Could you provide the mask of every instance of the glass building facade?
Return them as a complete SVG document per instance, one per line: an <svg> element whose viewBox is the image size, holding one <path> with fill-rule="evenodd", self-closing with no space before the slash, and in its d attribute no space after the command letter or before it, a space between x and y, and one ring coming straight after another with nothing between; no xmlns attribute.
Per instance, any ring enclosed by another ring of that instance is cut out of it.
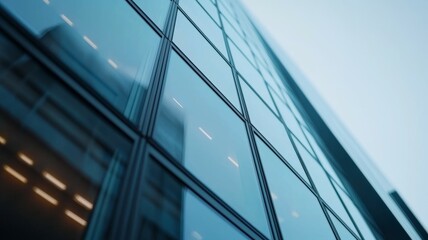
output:
<svg viewBox="0 0 428 240"><path fill-rule="evenodd" d="M34 0L28 1L0 0L0 239L337 239L397 239L424 238L424 230L408 230L377 194L361 172L355 169L351 159L323 124L272 49L254 25L239 2L224 0Z"/></svg>

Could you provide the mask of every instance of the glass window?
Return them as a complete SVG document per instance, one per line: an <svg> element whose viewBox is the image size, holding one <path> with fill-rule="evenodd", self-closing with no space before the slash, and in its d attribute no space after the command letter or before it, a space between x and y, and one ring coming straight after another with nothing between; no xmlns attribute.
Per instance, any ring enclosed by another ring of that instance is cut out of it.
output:
<svg viewBox="0 0 428 240"><path fill-rule="evenodd" d="M353 235L351 233L329 210L329 215L341 240L356 240L357 238Z"/></svg>
<svg viewBox="0 0 428 240"><path fill-rule="evenodd" d="M174 177L166 171L157 163L153 160L149 160L144 169L144 187L142 190L142 195L141 204L139 210L139 215L142 216L137 239L191 239L195 240L210 239L249 239L239 231L193 193L185 187Z"/></svg>
<svg viewBox="0 0 428 240"><path fill-rule="evenodd" d="M8 40L0 32L0 138L3 139L0 145L0 210L1 214L0 239L80 239L86 230L86 237L91 238L95 232L104 238L116 200L119 186L122 180L132 146L132 141L102 117L84 101L66 88L51 74L22 50Z"/></svg>
<svg viewBox="0 0 428 240"><path fill-rule="evenodd" d="M233 59L236 67L239 72L244 79L252 88L256 90L259 96L268 104L271 109L275 109L271 97L269 93L265 82L259 73L256 69L233 43L229 41L229 44Z"/></svg>
<svg viewBox="0 0 428 240"><path fill-rule="evenodd" d="M236 108L240 109L237 93L230 66L226 62L214 49L209 43L195 28L183 14L178 12L176 27L174 37L174 41L177 45L188 57L217 88L233 103ZM199 46L196 49L195 46Z"/></svg>
<svg viewBox="0 0 428 240"><path fill-rule="evenodd" d="M253 91L243 82L241 84L246 102L252 124L255 126L276 149L307 182L310 182L307 178L304 170L295 152L291 142L287 134L285 127L281 122L276 115L273 114Z"/></svg>
<svg viewBox="0 0 428 240"><path fill-rule="evenodd" d="M349 216L339 198L328 176L321 166L299 142L295 142L299 152L303 160L307 167L309 173L320 195L323 199L339 216L353 231L357 232Z"/></svg>
<svg viewBox="0 0 428 240"><path fill-rule="evenodd" d="M247 43L244 40L236 31L230 24L228 21L223 21L223 26L225 31L233 43L235 43L236 46L239 46L240 49L247 58L255 65L255 62Z"/></svg>
<svg viewBox="0 0 428 240"><path fill-rule="evenodd" d="M14 14L40 42L90 86L131 119L136 116L139 109L136 103L145 93L149 82L158 48L160 38L125 1L107 0L75 0L53 1L23 1L5 0L1 4Z"/></svg>
<svg viewBox="0 0 428 240"><path fill-rule="evenodd" d="M339 194L341 197L344 203L347 207L350 213L358 227L364 239L369 240L373 240L377 239L366 221L361 213L347 194L343 191L339 189L338 190Z"/></svg>
<svg viewBox="0 0 428 240"><path fill-rule="evenodd" d="M154 131L154 138L164 147L181 163L233 208L265 234L269 233L264 209L245 126L243 122L205 83L174 51L170 60L166 83Z"/></svg>
<svg viewBox="0 0 428 240"><path fill-rule="evenodd" d="M135 3L147 14L158 27L162 30L165 23L168 12L169 6L171 1L169 0L134 0Z"/></svg>
<svg viewBox="0 0 428 240"><path fill-rule="evenodd" d="M261 140L257 138L257 143L264 171L265 171L269 189L271 195L282 234L284 239L335 239L334 235L316 197L311 192L283 163Z"/></svg>
<svg viewBox="0 0 428 240"><path fill-rule="evenodd" d="M308 130L304 127L303 128L306 136L308 137L309 141L317 156L319 161L329 175L344 189L346 189L342 183L342 182L337 173L333 168L330 162L327 158L314 138L312 134L310 134Z"/></svg>
<svg viewBox="0 0 428 240"><path fill-rule="evenodd" d="M300 125L287 105L283 104L285 103L279 99L276 95L272 93L273 98L280 113L286 125L290 130L296 137L306 148L308 150L313 154L309 144L300 126Z"/></svg>
<svg viewBox="0 0 428 240"><path fill-rule="evenodd" d="M219 15L217 11L217 9L213 2L210 0L197 0L201 5L208 13L216 22L219 26L220 24ZM189 0L181 0L184 1L191 1Z"/></svg>
<svg viewBox="0 0 428 240"><path fill-rule="evenodd" d="M215 23L198 3L196 0L183 0L179 1L180 5L189 16L192 20L202 31L207 37L220 51L227 59L227 55L223 34L219 26Z"/></svg>

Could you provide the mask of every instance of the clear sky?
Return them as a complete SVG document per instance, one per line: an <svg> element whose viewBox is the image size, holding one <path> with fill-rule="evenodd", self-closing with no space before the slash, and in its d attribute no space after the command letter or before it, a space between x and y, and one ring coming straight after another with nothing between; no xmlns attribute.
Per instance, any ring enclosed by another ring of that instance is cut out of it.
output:
<svg viewBox="0 0 428 240"><path fill-rule="evenodd" d="M427 155L428 145L428 78L428 0L402 0L354 1L332 0L328 1L312 0L242 0L250 11L265 28L310 81L313 86L379 168L389 181L398 191L427 230L428 228L428 159Z"/></svg>

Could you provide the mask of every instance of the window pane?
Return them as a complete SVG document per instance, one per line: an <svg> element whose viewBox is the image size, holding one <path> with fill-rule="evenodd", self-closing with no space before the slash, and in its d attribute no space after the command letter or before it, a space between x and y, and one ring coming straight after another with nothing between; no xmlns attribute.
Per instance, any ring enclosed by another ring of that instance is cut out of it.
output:
<svg viewBox="0 0 428 240"><path fill-rule="evenodd" d="M282 234L284 239L335 239L333 233L316 197L308 189L276 156L261 140L257 138L257 144L273 202Z"/></svg>
<svg viewBox="0 0 428 240"><path fill-rule="evenodd" d="M252 123L261 133L291 165L308 183L309 181L307 178L303 168L295 152L291 142L288 136L284 125L280 121L266 106L244 82L241 84L251 120Z"/></svg>
<svg viewBox="0 0 428 240"><path fill-rule="evenodd" d="M139 229L138 239L211 239L215 240L220 239L248 239L244 235L224 219L194 194L180 183L177 179L167 172L158 164L153 160L149 160L144 169L144 187L142 193L142 199L139 213L142 217L141 223Z"/></svg>
<svg viewBox="0 0 428 240"><path fill-rule="evenodd" d="M301 156L308 169L310 175L320 195L323 199L339 216L353 231L357 232L349 216L339 198L328 176L321 166L303 147L300 143L296 142L296 145Z"/></svg>
<svg viewBox="0 0 428 240"><path fill-rule="evenodd" d="M119 184L122 180L131 148L131 141L84 102L65 87L52 75L14 44L0 35L0 136L4 140L0 147L0 210L1 214L0 239L80 239L86 228L91 229L91 223L95 222L100 234L104 236L116 199Z"/></svg>
<svg viewBox="0 0 428 240"><path fill-rule="evenodd" d="M218 24L220 25L220 22L218 14L217 9L214 4L211 0L197 0L208 13L217 23ZM181 0L184 1L186 0Z"/></svg>
<svg viewBox="0 0 428 240"><path fill-rule="evenodd" d="M176 27L174 37L174 41L177 45L199 69L232 103L236 108L240 109L239 102L232 74L231 69L224 59L219 55L209 43L195 28L182 13L178 12Z"/></svg>
<svg viewBox="0 0 428 240"><path fill-rule="evenodd" d="M147 14L158 27L162 30L164 26L168 12L168 9L171 1L169 0L134 0L135 3Z"/></svg>
<svg viewBox="0 0 428 240"><path fill-rule="evenodd" d="M263 232L268 235L268 229L262 200L244 123L198 76L174 51L171 57L165 88L155 127L154 138L169 151L172 155L227 203L239 213L246 218Z"/></svg>
<svg viewBox="0 0 428 240"><path fill-rule="evenodd" d="M223 55L227 58L227 54L222 31L212 18L209 17L209 16L199 4L196 0L180 0L180 5L189 16L192 20L202 31L215 46L220 50Z"/></svg>
<svg viewBox="0 0 428 240"><path fill-rule="evenodd" d="M374 235L368 224L361 213L358 209L353 202L345 192L339 189L338 192L348 209L352 217L356 223L364 239L368 240L372 240L377 239Z"/></svg>
<svg viewBox="0 0 428 240"><path fill-rule="evenodd" d="M355 238L343 224L329 211L329 215L339 235L342 240L354 240L358 238Z"/></svg>
<svg viewBox="0 0 428 240"><path fill-rule="evenodd" d="M137 111L135 102L145 93L152 70L159 43L159 38L155 33L125 1L107 0L75 0L53 1L24 1L5 0L1 3L15 15L40 42L90 86L117 108L131 118Z"/></svg>
<svg viewBox="0 0 428 240"><path fill-rule="evenodd" d="M265 82L259 73L255 68L244 56L233 43L229 44L233 58L234 63L237 69L245 80L252 88L256 90L259 96L268 104L271 109L275 109L273 103L266 86Z"/></svg>

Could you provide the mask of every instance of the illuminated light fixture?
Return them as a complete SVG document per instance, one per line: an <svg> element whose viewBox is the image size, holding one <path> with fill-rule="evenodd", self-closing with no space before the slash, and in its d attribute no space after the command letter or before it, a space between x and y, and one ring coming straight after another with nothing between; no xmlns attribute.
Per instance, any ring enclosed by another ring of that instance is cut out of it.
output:
<svg viewBox="0 0 428 240"><path fill-rule="evenodd" d="M60 189L62 190L66 190L66 185L59 180L55 177L49 173L45 171L44 170L43 175L48 181L49 181Z"/></svg>
<svg viewBox="0 0 428 240"><path fill-rule="evenodd" d="M86 220L85 220L73 212L67 209L65 210L65 214L73 220L80 224L80 225L84 226L88 225L87 224Z"/></svg>
<svg viewBox="0 0 428 240"><path fill-rule="evenodd" d="M77 202L86 208L90 210L93 208L93 204L89 201L81 196L77 194L74 197L75 201Z"/></svg>
<svg viewBox="0 0 428 240"><path fill-rule="evenodd" d="M212 140L212 138L205 130L200 127L198 129L210 140Z"/></svg>
<svg viewBox="0 0 428 240"><path fill-rule="evenodd" d="M294 218L299 218L300 216L300 214L296 211L292 211L291 214Z"/></svg>
<svg viewBox="0 0 428 240"><path fill-rule="evenodd" d="M4 137L0 136L0 144L5 145L7 141L6 140Z"/></svg>
<svg viewBox="0 0 428 240"><path fill-rule="evenodd" d="M228 159L234 166L239 167L239 166L238 162L234 159L232 157L228 156Z"/></svg>
<svg viewBox="0 0 428 240"><path fill-rule="evenodd" d="M20 181L24 183L27 183L27 178L26 178L21 174L19 173L15 170L9 166L8 165L4 165L4 170L14 177Z"/></svg>
<svg viewBox="0 0 428 240"><path fill-rule="evenodd" d="M117 69L118 67L118 66L112 59L108 59L108 63L114 68Z"/></svg>
<svg viewBox="0 0 428 240"><path fill-rule="evenodd" d="M44 3L48 5L50 4L50 1L48 0L43 0Z"/></svg>
<svg viewBox="0 0 428 240"><path fill-rule="evenodd" d="M89 38L85 35L84 37L83 35L83 38L88 44L89 45L93 48L96 49L98 49L97 45Z"/></svg>
<svg viewBox="0 0 428 240"><path fill-rule="evenodd" d="M22 153L18 153L19 158L27 164L31 166L34 164L34 161L30 158L24 154Z"/></svg>
<svg viewBox="0 0 428 240"><path fill-rule="evenodd" d="M172 98L173 100L179 107L184 108L180 102L175 98L174 97Z"/></svg>
<svg viewBox="0 0 428 240"><path fill-rule="evenodd" d="M194 239L198 240L202 240L203 239L202 235L198 232L196 231L192 231L191 235Z"/></svg>
<svg viewBox="0 0 428 240"><path fill-rule="evenodd" d="M58 206L58 200L57 200L39 188L35 187L33 189L34 192L47 201L52 204L56 206L57 204Z"/></svg>
<svg viewBox="0 0 428 240"><path fill-rule="evenodd" d="M274 201L278 199L278 197L275 193L271 192L271 196Z"/></svg>
<svg viewBox="0 0 428 240"><path fill-rule="evenodd" d="M70 26L73 26L74 25L72 21L66 16L63 14L60 15L63 20Z"/></svg>

